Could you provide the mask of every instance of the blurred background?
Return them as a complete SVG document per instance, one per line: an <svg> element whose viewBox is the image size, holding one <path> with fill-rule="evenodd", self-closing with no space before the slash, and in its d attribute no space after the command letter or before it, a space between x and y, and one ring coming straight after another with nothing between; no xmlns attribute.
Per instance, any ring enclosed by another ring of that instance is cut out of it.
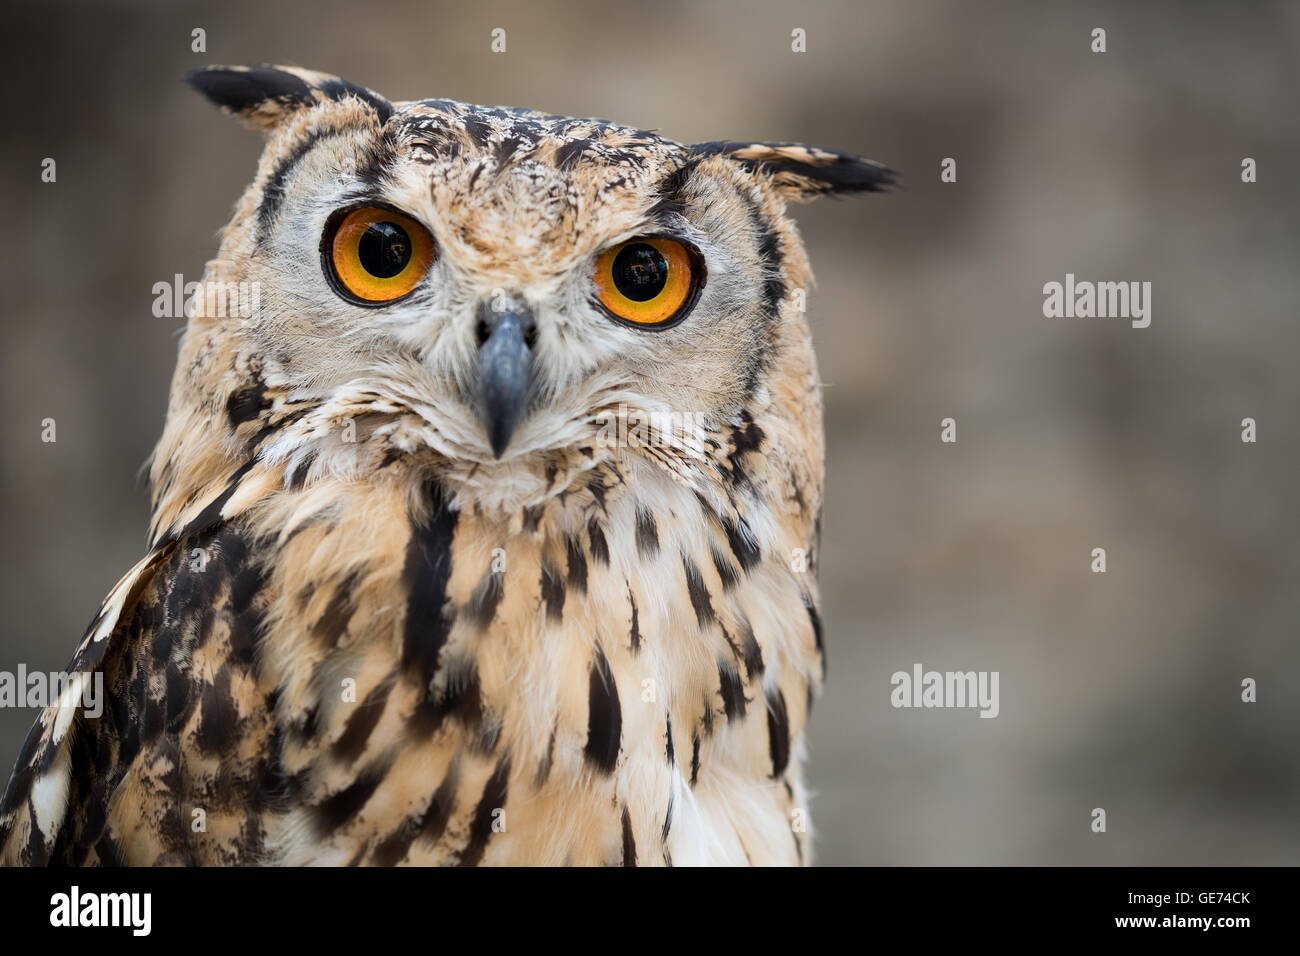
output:
<svg viewBox="0 0 1300 956"><path fill-rule="evenodd" d="M610 118L682 140L793 140L857 151L904 172L903 191L795 209L820 283L808 302L826 389L829 458L822 578L830 673L808 740L821 864L1272 864L1300 862L1300 549L1296 503L1300 338L1300 127L1300 7L1294 4L853 2L595 2L9 3L4 11L3 317L0 327L0 670L62 668L103 595L142 554L149 501L139 470L161 429L180 321L152 317L153 283L198 276L254 167L260 138L219 115L179 81L184 71L208 63L287 62L341 74L396 99L436 96ZM927 669L1000 671L1001 714L891 708L889 675L920 662ZM1042 286L1070 272L1082 279L1152 282L1152 326L1135 330L1123 319L1044 319ZM6 776L35 711L0 708L0 763ZM1107 809L1108 833L1090 833L1092 808ZM57 184L40 183L42 158L57 159ZM1240 702L1242 678L1258 680L1258 703ZM957 443L940 443L940 420L957 419ZM957 183L940 183L942 158L957 159ZM490 53L490 30L507 30L507 53ZM1244 416L1258 421L1258 443L1239 440ZM1107 549L1108 573L1090 573L1094 547ZM1258 183L1241 183L1242 158L1258 161ZM1107 53L1090 52L1092 28L1107 29ZM41 443L43 418L57 420L57 444ZM193 28L206 29L207 53L190 52ZM807 53L791 52L792 29L806 30Z"/></svg>

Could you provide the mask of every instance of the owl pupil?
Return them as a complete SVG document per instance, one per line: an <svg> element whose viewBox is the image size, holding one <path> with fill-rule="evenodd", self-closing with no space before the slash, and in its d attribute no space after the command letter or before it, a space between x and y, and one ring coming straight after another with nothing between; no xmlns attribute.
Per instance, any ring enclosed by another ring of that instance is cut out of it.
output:
<svg viewBox="0 0 1300 956"><path fill-rule="evenodd" d="M370 225L359 241L357 253L359 262L366 271L377 278L390 278L402 272L411 259L411 245L408 234L397 224L390 222L379 222Z"/></svg>
<svg viewBox="0 0 1300 956"><path fill-rule="evenodd" d="M668 276L668 264L664 256L651 245L644 243L632 243L621 250L615 258L611 269L613 282L618 291L629 300L642 302L652 300L664 290Z"/></svg>

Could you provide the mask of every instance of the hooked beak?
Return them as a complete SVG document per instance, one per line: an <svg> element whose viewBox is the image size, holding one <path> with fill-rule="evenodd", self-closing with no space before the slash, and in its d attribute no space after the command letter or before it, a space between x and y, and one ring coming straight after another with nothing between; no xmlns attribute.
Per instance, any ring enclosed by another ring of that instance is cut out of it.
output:
<svg viewBox="0 0 1300 956"><path fill-rule="evenodd" d="M525 412L531 376L532 361L531 344L534 339L536 324L531 311L516 303L501 311L496 311L485 301L478 308L478 321L480 388L480 413L494 456L499 459L509 444L512 434Z"/></svg>

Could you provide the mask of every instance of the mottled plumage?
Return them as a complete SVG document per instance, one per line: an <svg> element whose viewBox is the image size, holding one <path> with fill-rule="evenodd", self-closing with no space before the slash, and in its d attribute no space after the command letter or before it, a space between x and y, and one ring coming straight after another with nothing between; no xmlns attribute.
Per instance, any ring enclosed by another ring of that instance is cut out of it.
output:
<svg viewBox="0 0 1300 956"><path fill-rule="evenodd" d="M260 307L248 318L191 316L181 348L164 432L152 464L154 512L150 551L105 601L68 670L103 673L109 702L99 720L72 706L45 710L24 747L0 809L0 850L6 863L347 864L560 864L807 863L811 843L800 767L803 729L825 669L815 576L823 465L820 392L802 299L811 273L784 202L824 193L879 190L893 181L885 168L842 154L796 145L713 143L690 147L610 123L436 100L396 103L334 77L293 68L200 70L190 82L268 138L256 177L241 199L204 281L260 284ZM336 210L363 202L394 208L424 225L438 247L433 266L409 297L381 308L347 302L324 276L322 236ZM593 302L593 265L603 250L638 236L674 236L695 248L703 278L687 318L668 329L645 329L614 321ZM505 346L531 363L499 450L484 427L497 402L483 382L499 313L523 318ZM670 411L695 415L682 433L604 438L610 422Z"/></svg>

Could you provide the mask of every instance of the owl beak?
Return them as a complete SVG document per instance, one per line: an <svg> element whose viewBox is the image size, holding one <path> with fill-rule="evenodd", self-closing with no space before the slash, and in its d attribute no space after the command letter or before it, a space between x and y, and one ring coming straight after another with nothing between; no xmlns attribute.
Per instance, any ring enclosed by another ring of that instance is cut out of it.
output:
<svg viewBox="0 0 1300 956"><path fill-rule="evenodd" d="M530 310L519 306L496 312L489 303L483 303L478 309L478 321L481 415L494 456L499 459L507 447L515 429L525 412L531 376L532 362L531 344L535 336L536 322Z"/></svg>

